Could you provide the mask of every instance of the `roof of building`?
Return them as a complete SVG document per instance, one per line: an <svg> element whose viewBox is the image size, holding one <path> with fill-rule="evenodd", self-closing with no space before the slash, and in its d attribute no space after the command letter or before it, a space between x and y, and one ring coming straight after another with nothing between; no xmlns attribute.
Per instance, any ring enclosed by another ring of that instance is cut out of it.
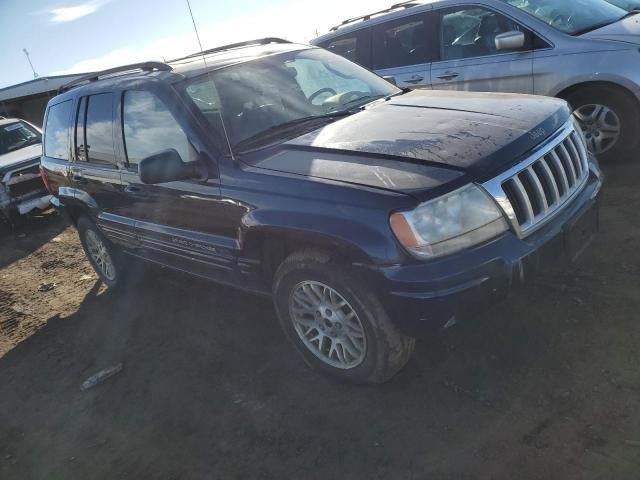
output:
<svg viewBox="0 0 640 480"><path fill-rule="evenodd" d="M53 91L57 91L60 86L82 76L87 74L72 74L68 75L52 76L43 77L11 86L0 89L0 101L5 101L28 96L40 94Z"/></svg>

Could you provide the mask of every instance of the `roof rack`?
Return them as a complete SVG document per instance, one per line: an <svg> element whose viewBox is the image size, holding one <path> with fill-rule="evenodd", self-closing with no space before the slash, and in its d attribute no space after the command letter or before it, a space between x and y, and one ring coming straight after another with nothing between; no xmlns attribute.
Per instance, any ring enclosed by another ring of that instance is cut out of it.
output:
<svg viewBox="0 0 640 480"><path fill-rule="evenodd" d="M331 28L330 31L332 32L336 31L340 28L349 24L354 23L358 21L366 21L370 20L374 16L375 16L391 12L395 10L401 9L405 9L421 5L420 1L413 0L409 0L392 5L390 8L379 11L358 17L356 17L345 20L340 24Z"/></svg>
<svg viewBox="0 0 640 480"><path fill-rule="evenodd" d="M169 63L172 63L193 58L238 48L256 45L266 45L271 43L286 44L291 43L290 41L275 37L268 37L264 38L240 42L217 47L203 51L196 52L192 54L169 61Z"/></svg>
<svg viewBox="0 0 640 480"><path fill-rule="evenodd" d="M138 70L151 72L152 71L171 71L172 67L165 63L151 61L117 67L86 75L63 85L58 89L58 94L62 93L76 86L86 82L94 82L100 80L101 77L112 75L119 73L133 72Z"/></svg>

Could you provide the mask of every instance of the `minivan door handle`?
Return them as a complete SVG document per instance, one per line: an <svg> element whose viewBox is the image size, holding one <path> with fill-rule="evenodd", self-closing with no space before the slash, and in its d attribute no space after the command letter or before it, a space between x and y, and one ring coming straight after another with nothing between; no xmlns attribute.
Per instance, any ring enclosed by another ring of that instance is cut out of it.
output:
<svg viewBox="0 0 640 480"><path fill-rule="evenodd" d="M452 80L457 78L458 76L459 78L459 74L458 72L448 71L449 72L444 72L446 73L442 75L437 77L438 79L445 80Z"/></svg>
<svg viewBox="0 0 640 480"><path fill-rule="evenodd" d="M424 79L425 78L417 75L415 75L409 79L405 80L405 83L413 84L417 84L423 81Z"/></svg>

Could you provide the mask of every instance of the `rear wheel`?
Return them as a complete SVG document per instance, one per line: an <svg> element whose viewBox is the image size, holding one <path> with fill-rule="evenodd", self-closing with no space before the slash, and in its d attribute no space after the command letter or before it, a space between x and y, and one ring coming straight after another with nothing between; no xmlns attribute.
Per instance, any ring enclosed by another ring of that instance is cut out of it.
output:
<svg viewBox="0 0 640 480"><path fill-rule="evenodd" d="M574 114L581 127L589 148L602 162L611 162L629 159L634 148L637 144L640 131L638 127L640 116L636 100L619 89L603 86L603 87L583 89L569 95L567 100L574 110Z"/></svg>
<svg viewBox="0 0 640 480"><path fill-rule="evenodd" d="M121 283L122 269L122 265L119 253L99 230L93 222L86 217L82 217L78 222L78 229L83 247L86 255L96 273L102 282L112 289L116 288Z"/></svg>
<svg viewBox="0 0 640 480"><path fill-rule="evenodd" d="M274 301L283 330L309 366L316 370L343 381L376 384L385 382L394 376L408 361L414 348L415 340L402 335L393 324L379 302L366 287L339 266L331 262L328 254L316 251L301 251L290 256L278 269L274 286Z"/></svg>

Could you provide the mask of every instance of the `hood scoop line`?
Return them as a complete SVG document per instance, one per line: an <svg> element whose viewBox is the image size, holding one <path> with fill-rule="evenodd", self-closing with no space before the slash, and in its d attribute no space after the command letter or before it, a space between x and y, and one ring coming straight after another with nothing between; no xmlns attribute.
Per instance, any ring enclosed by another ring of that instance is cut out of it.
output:
<svg viewBox="0 0 640 480"><path fill-rule="evenodd" d="M449 164L398 155L394 155L356 150L349 150L347 155L365 158L373 158L383 160L387 160L437 168L463 173L468 171L464 168ZM345 155L345 149L295 144L286 144L287 150L293 150L309 152L323 152L340 155Z"/></svg>

